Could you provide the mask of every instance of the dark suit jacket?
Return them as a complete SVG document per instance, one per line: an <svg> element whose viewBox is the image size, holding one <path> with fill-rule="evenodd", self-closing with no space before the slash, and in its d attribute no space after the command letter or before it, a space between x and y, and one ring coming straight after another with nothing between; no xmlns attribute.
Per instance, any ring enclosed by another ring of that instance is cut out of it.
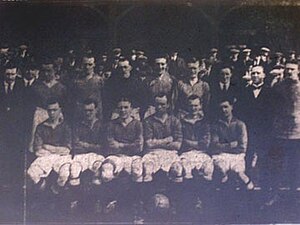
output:
<svg viewBox="0 0 300 225"><path fill-rule="evenodd" d="M229 87L226 91L221 90L221 88L219 84L219 82L212 84L211 87L211 95L210 106L209 118L214 120L215 119L218 117L219 109L218 105L220 100L224 98L228 98L234 100L234 99L238 100L239 99L240 87L236 84L230 83Z"/></svg>
<svg viewBox="0 0 300 225"><path fill-rule="evenodd" d="M253 86L249 86L244 89L237 104L236 109L237 114L239 118L245 122L247 126L249 131L249 135L252 135L254 132L256 136L260 136L269 135L271 131L272 124L273 118L273 111L274 104L272 100L273 99L272 90L264 84L261 88L261 91L256 99L253 93L254 88Z"/></svg>
<svg viewBox="0 0 300 225"><path fill-rule="evenodd" d="M178 79L182 79L182 75L183 76L185 72L186 66L185 62L183 58L177 57L175 61L170 60L169 63L169 70L168 70L170 74L171 75Z"/></svg>
<svg viewBox="0 0 300 225"><path fill-rule="evenodd" d="M19 139L23 137L23 96L24 90L23 85L21 79L17 79L13 88L12 92L8 95L5 91L5 87L3 79L0 84L0 111L1 133L6 142L12 142L19 141Z"/></svg>

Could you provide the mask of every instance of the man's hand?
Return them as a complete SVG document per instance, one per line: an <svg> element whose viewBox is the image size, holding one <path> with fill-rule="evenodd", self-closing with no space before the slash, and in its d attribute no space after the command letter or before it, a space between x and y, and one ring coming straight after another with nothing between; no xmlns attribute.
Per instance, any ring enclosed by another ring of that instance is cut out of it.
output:
<svg viewBox="0 0 300 225"><path fill-rule="evenodd" d="M232 148L236 148L238 146L238 142L236 141L232 141L234 142L230 142L230 146L231 150Z"/></svg>
<svg viewBox="0 0 300 225"><path fill-rule="evenodd" d="M173 142L173 138L174 137L170 136L163 139L168 143Z"/></svg>
<svg viewBox="0 0 300 225"><path fill-rule="evenodd" d="M124 144L117 141L113 141L115 140L111 141L110 140L109 147L111 148L120 149L118 148L123 148L124 146Z"/></svg>
<svg viewBox="0 0 300 225"><path fill-rule="evenodd" d="M167 144L167 148L171 150L179 150L180 148L180 143L178 142L172 142Z"/></svg>
<svg viewBox="0 0 300 225"><path fill-rule="evenodd" d="M58 153L56 153L62 156L67 155L70 153L70 149L65 147L57 147L58 149Z"/></svg>
<svg viewBox="0 0 300 225"><path fill-rule="evenodd" d="M43 149L47 151L51 154L64 155L68 155L70 153L70 149L66 147L56 146L44 144L42 147Z"/></svg>
<svg viewBox="0 0 300 225"><path fill-rule="evenodd" d="M37 157L41 157L51 155L51 154L48 150L42 149L40 149L36 151L35 154Z"/></svg>
<svg viewBox="0 0 300 225"><path fill-rule="evenodd" d="M90 144L86 142L84 142L80 141L75 144L80 148L89 148L90 146Z"/></svg>
<svg viewBox="0 0 300 225"><path fill-rule="evenodd" d="M56 149L56 147L52 145L47 144L43 144L42 147L43 149L49 151L51 153L55 153Z"/></svg>

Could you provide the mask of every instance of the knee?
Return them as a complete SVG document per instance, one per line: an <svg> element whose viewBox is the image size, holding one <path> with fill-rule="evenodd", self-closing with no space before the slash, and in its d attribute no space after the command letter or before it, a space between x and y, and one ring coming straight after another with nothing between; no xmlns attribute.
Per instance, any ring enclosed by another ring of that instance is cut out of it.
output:
<svg viewBox="0 0 300 225"><path fill-rule="evenodd" d="M40 180L42 178L43 170L38 166L37 165L33 165L32 167L31 165L27 171L27 174L36 185Z"/></svg>
<svg viewBox="0 0 300 225"><path fill-rule="evenodd" d="M214 170L214 166L212 160L207 160L209 161L205 161L203 165L203 177L207 180L212 180L212 178Z"/></svg>
<svg viewBox="0 0 300 225"><path fill-rule="evenodd" d="M57 182L59 186L64 186L67 181L68 181L70 174L70 164L65 164L61 166L59 170L59 177Z"/></svg>
<svg viewBox="0 0 300 225"><path fill-rule="evenodd" d="M70 181L69 181L72 186L76 186L80 184L80 179L79 177L82 170L82 167L80 163L78 162L74 162L76 163L72 163L70 167Z"/></svg>
<svg viewBox="0 0 300 225"><path fill-rule="evenodd" d="M82 170L82 167L80 163L79 162L75 162L71 164L70 167L70 177L73 178L78 178Z"/></svg>

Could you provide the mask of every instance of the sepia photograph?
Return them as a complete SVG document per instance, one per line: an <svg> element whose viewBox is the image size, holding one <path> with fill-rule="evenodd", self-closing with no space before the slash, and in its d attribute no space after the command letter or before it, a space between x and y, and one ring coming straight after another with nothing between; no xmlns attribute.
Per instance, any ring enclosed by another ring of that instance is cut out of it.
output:
<svg viewBox="0 0 300 225"><path fill-rule="evenodd" d="M144 224L300 224L300 0L111 0L50 0L0 0L0 225L51 225Z"/></svg>

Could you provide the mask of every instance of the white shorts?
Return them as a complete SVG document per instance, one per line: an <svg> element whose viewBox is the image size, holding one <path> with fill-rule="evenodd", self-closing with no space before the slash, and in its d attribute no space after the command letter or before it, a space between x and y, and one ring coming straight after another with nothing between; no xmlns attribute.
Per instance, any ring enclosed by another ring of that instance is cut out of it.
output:
<svg viewBox="0 0 300 225"><path fill-rule="evenodd" d="M215 166L220 168L223 172L227 173L229 171L233 171L237 173L244 172L245 172L245 153L236 154L224 153L220 153L222 154L214 155L212 156L214 163Z"/></svg>
<svg viewBox="0 0 300 225"><path fill-rule="evenodd" d="M76 163L80 164L81 168L81 172L88 170L95 172L98 170L105 158L101 155L99 155L95 153L87 153L85 154L78 154L73 157L72 164L75 165L76 165ZM100 165L96 166L95 162L99 162L99 164Z"/></svg>
<svg viewBox="0 0 300 225"><path fill-rule="evenodd" d="M44 178L48 177L52 170L59 174L61 166L68 164L71 165L72 161L72 159L71 155L62 156L53 154L51 155L39 157L33 161L27 171L28 175L35 181L38 181L37 178Z"/></svg>
<svg viewBox="0 0 300 225"><path fill-rule="evenodd" d="M182 161L186 160L186 163L183 163L183 164L185 171L190 173L191 176L191 170L195 169L199 172L203 174L204 178L211 180L214 169L213 161L211 157L209 155L202 152L200 152L196 150L190 150L192 151L185 152L180 155L181 162ZM188 166L185 164L189 164Z"/></svg>
<svg viewBox="0 0 300 225"><path fill-rule="evenodd" d="M154 154L158 157L152 157L157 160L158 160L158 163L161 169L165 172L169 172L170 168L173 163L173 162L178 161L180 160L179 155L178 157L177 151L168 150L162 149L152 149L150 153L146 154L144 157L149 154Z"/></svg>

